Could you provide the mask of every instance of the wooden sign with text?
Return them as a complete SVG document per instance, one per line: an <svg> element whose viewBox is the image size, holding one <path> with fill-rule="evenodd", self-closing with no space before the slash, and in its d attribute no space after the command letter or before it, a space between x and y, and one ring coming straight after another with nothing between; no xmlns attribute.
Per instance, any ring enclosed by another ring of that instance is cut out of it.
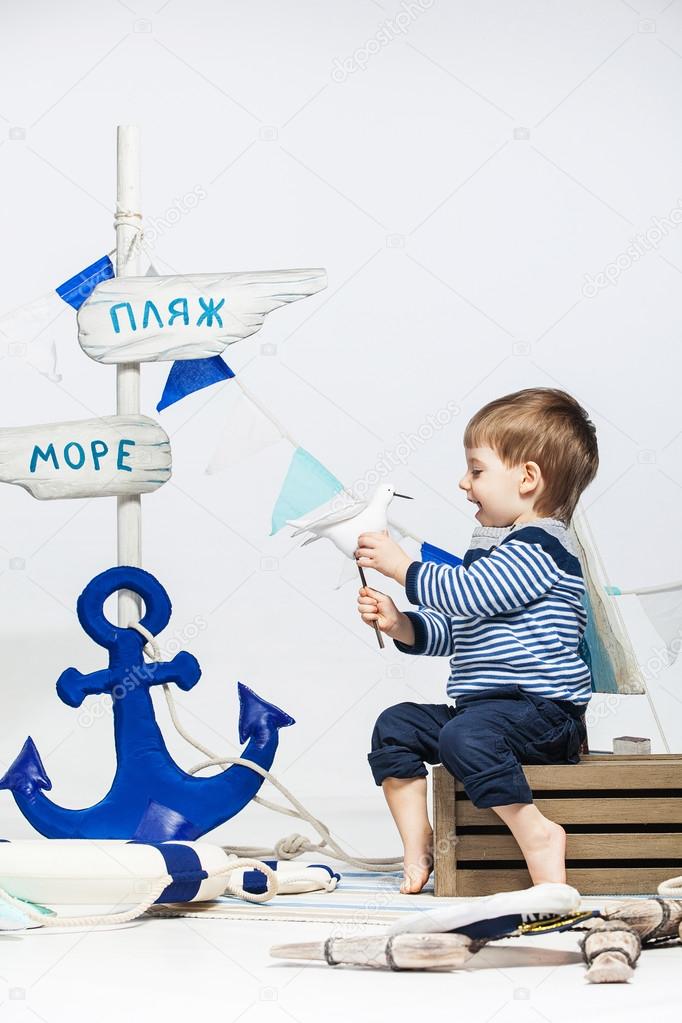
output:
<svg viewBox="0 0 682 1023"><path fill-rule="evenodd" d="M78 311L79 343L88 356L101 363L127 363L207 358L221 354L228 345L254 334L260 329L267 314L282 306L313 294L326 287L326 272L321 269L303 269L173 276L154 276L114 278L100 282Z"/></svg>
<svg viewBox="0 0 682 1023"><path fill-rule="evenodd" d="M147 493L155 490L171 477L171 451L168 436L158 423L142 415L107 417L13 428L0 428L0 481L21 486L38 499L83 498Z"/></svg>

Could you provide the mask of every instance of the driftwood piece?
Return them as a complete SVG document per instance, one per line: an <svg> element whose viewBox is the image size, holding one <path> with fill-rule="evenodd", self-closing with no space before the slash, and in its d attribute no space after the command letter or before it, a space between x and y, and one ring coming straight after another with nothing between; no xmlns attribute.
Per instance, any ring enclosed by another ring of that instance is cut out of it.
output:
<svg viewBox="0 0 682 1023"><path fill-rule="evenodd" d="M481 943L474 942L466 935L450 933L405 933L392 936L381 934L350 938L330 938L323 942L296 943L272 946L269 953L276 958L315 960L325 961L330 965L351 965L394 970L453 970L464 966L481 947Z"/></svg>
<svg viewBox="0 0 682 1023"><path fill-rule="evenodd" d="M642 900L633 900L623 903L613 903L606 906L601 914L605 920L623 923L637 932L643 944L659 943L677 939L682 921L682 900L658 898Z"/></svg>
<svg viewBox="0 0 682 1023"><path fill-rule="evenodd" d="M636 963L641 951L641 943L639 935L636 930L619 921L613 920L595 919L594 923L579 941L579 946L587 966L586 979L591 983L624 983L632 977Z"/></svg>

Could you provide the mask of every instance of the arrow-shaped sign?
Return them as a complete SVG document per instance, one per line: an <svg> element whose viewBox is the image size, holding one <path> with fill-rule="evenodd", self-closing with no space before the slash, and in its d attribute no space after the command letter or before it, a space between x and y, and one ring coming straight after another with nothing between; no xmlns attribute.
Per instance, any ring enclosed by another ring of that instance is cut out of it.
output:
<svg viewBox="0 0 682 1023"><path fill-rule="evenodd" d="M326 287L326 272L321 269L301 269L173 276L112 278L99 283L78 310L79 342L86 354L100 363L120 363L204 359L219 355L228 345L254 334L260 329L267 314L282 306L313 294Z"/></svg>
<svg viewBox="0 0 682 1023"><path fill-rule="evenodd" d="M76 498L138 494L154 491L170 478L171 472L171 451L168 436L158 423L143 415L128 415L0 429L0 481L21 486L38 499Z"/></svg>

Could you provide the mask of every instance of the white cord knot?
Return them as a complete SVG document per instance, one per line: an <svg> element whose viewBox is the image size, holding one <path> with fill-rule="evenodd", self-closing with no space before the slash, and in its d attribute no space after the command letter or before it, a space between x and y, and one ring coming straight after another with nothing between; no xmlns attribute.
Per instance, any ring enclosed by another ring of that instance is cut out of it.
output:
<svg viewBox="0 0 682 1023"><path fill-rule="evenodd" d="M302 853L313 848L308 838L298 833L294 833L279 840L275 845L274 850L277 859L282 859L286 860L295 858Z"/></svg>
<svg viewBox="0 0 682 1023"><path fill-rule="evenodd" d="M120 226L125 225L132 227L141 232L141 229L142 214L138 212L125 210L119 210L117 209L115 213L114 226L116 228Z"/></svg>

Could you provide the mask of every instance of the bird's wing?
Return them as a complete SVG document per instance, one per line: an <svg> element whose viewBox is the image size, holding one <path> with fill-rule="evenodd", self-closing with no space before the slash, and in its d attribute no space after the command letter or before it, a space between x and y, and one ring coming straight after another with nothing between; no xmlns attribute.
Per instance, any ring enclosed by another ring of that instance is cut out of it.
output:
<svg viewBox="0 0 682 1023"><path fill-rule="evenodd" d="M300 546L302 547L312 543L323 538L317 535L313 535L304 541ZM292 534L295 536L298 534Z"/></svg>
<svg viewBox="0 0 682 1023"><path fill-rule="evenodd" d="M329 511L319 516L305 521L299 520L287 520L287 524L293 526L296 531L291 535L295 536L314 528L327 527L343 522L355 516L364 510L367 506L367 502L356 502L347 505L341 509Z"/></svg>

